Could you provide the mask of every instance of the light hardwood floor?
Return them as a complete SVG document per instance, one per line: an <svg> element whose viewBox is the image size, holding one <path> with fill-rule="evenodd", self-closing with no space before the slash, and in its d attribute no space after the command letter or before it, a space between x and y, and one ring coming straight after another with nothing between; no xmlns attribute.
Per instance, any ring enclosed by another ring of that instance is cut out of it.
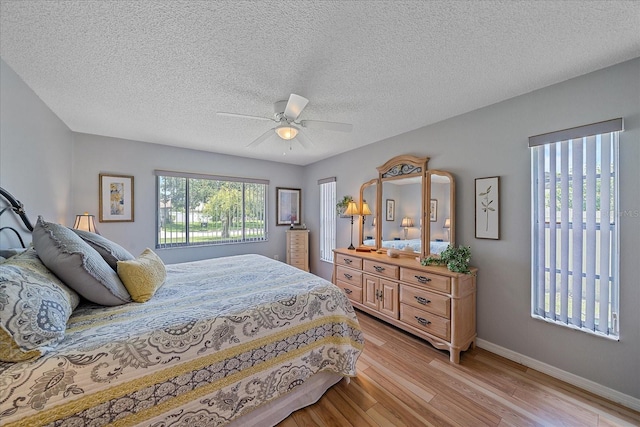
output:
<svg viewBox="0 0 640 427"><path fill-rule="evenodd" d="M478 348L462 354L460 366L451 364L447 353L435 349L427 343L359 311L358 317L365 334L366 342L365 349L358 362L358 374L348 385L343 381L332 388L315 404L296 412L280 423L278 427L347 426L495 426L640 426L640 413L611 402L568 384Z"/></svg>

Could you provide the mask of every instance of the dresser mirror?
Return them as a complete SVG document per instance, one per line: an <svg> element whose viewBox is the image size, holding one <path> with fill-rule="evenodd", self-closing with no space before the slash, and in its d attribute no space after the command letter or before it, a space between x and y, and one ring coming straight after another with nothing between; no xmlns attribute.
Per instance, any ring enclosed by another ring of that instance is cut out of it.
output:
<svg viewBox="0 0 640 427"><path fill-rule="evenodd" d="M444 171L428 170L426 176L426 186L428 190L429 199L426 204L428 210L427 220L429 224L429 232L424 241L430 241L429 254L438 254L444 250L450 244L455 245L455 182L453 176L449 173Z"/></svg>
<svg viewBox="0 0 640 427"><path fill-rule="evenodd" d="M373 179L363 184L360 189L360 212L364 214L360 218L360 236L359 241L362 245L377 249L377 233L376 229L377 225L377 219L376 212L378 212L377 203L377 179ZM369 208L369 213L365 210Z"/></svg>
<svg viewBox="0 0 640 427"><path fill-rule="evenodd" d="M360 245L378 249L395 249L402 256L425 257L442 252L449 245L455 243L455 182L453 176L447 172L427 169L428 157L420 157L404 155L393 158L378 168L379 178L365 183L361 186L360 194L361 212L365 200L371 211L371 215L360 217Z"/></svg>

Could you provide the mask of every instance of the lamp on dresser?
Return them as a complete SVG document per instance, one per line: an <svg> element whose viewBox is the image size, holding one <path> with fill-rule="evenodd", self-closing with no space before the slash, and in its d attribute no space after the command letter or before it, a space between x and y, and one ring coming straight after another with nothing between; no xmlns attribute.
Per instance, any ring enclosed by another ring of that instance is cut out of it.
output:
<svg viewBox="0 0 640 427"><path fill-rule="evenodd" d="M363 227L365 224L367 214L368 215L372 215L372 211L371 211L369 206L366 201L363 200L362 209L361 216L362 214L362 223ZM374 220L375 222L375 217Z"/></svg>
<svg viewBox="0 0 640 427"><path fill-rule="evenodd" d="M410 227L414 227L414 225L413 220L409 217L404 217L402 220L401 225L404 229L404 239L407 240L408 236L408 228Z"/></svg>
<svg viewBox="0 0 640 427"><path fill-rule="evenodd" d="M351 216L351 232L350 237L351 241L350 246L347 248L351 250L355 249L354 245L353 244L353 232L354 216L356 215L360 215L360 213L358 209L358 205L354 201L350 201L344 214L344 215L349 216Z"/></svg>

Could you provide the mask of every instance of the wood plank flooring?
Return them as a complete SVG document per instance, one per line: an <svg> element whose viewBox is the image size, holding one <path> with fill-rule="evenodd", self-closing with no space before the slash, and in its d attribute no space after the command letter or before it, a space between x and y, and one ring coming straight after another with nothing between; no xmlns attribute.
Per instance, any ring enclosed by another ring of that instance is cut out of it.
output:
<svg viewBox="0 0 640 427"><path fill-rule="evenodd" d="M640 413L606 400L573 386L478 348L462 354L460 365L450 364L448 352L438 351L429 344L359 311L358 318L365 334L366 343L364 351L358 362L358 375L347 384L343 381L333 387L315 404L294 413L278 425L279 427L396 426L640 426Z"/></svg>

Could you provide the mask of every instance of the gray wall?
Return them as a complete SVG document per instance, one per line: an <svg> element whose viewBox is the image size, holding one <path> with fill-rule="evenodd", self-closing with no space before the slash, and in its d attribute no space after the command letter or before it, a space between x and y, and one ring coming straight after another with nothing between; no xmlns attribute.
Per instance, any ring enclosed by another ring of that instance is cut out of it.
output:
<svg viewBox="0 0 640 427"><path fill-rule="evenodd" d="M240 177L246 177L270 180L268 199L269 221L268 227L269 235L268 241L264 242L181 248L157 249L157 253L167 263L179 262L246 253L256 253L271 257L277 254L280 260L285 260L285 232L288 227L275 226L276 186L293 187L302 180L303 169L299 166L250 159L193 150L182 149L154 144L93 135L74 133L73 212L90 212L98 217L99 202L98 197L99 173L134 175L135 221L123 223L98 223L97 227L102 235L119 243L136 255L148 247L155 250L156 204L154 169ZM303 203L306 193L302 191ZM303 222L305 213L303 208Z"/></svg>
<svg viewBox="0 0 640 427"><path fill-rule="evenodd" d="M28 214L34 225L37 215L43 215L48 221L65 222L69 217L70 201L72 197L71 189L72 151L72 133L68 128L40 99L4 61L0 60L0 186L11 193L25 205ZM0 247L18 247L19 243L12 233L4 231L0 235ZM22 223L16 221L17 217L7 212L0 217L0 226L11 226L17 229ZM30 235L27 231L21 233L26 243L31 241Z"/></svg>
<svg viewBox="0 0 640 427"><path fill-rule="evenodd" d="M375 168L395 155L408 154L430 157L429 168L451 171L456 178L457 243L472 246L472 264L480 269L478 279L478 334L481 339L636 398L640 398L640 289L637 268L640 245L640 85L640 58L583 76L376 143L314 164L305 169L307 223L317 229L319 198L316 180L328 176L337 176L337 194L339 198L345 194L358 195L360 184L378 176ZM625 215L620 215L621 302L620 313L621 340L617 342L556 326L530 317L531 295L530 285L531 249L530 153L527 144L530 136L617 117L625 118L625 129L620 138L620 209ZM501 241L474 239L474 178L500 175L501 189ZM318 260L318 242L312 234L312 271L326 278L331 278L331 265ZM338 219L338 247L345 247L349 244L347 220Z"/></svg>

